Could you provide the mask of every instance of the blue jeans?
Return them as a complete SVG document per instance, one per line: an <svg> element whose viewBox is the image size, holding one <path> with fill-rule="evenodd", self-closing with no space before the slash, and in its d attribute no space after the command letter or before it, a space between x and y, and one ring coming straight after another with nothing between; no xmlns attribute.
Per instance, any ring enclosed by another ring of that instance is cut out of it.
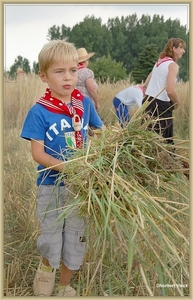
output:
<svg viewBox="0 0 193 300"><path fill-rule="evenodd" d="M119 99L115 97L113 100L113 104L115 109L118 120L121 126L122 127L126 126L130 120L130 117L128 109L126 105L122 103Z"/></svg>

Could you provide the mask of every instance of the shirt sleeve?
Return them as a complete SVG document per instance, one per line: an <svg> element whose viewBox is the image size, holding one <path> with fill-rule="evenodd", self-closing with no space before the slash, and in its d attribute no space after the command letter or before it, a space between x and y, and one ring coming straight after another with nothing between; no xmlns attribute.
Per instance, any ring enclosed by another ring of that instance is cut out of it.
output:
<svg viewBox="0 0 193 300"><path fill-rule="evenodd" d="M38 116L31 110L30 110L27 115L23 125L22 131L21 132L20 137L25 139L28 140L34 139L35 140L44 140L45 138L45 128L42 123L42 121L39 116Z"/></svg>
<svg viewBox="0 0 193 300"><path fill-rule="evenodd" d="M103 124L103 122L97 112L94 104L92 100L88 97L84 97L84 102L85 118L89 118L87 120L87 124L90 126L97 128L101 128Z"/></svg>
<svg viewBox="0 0 193 300"><path fill-rule="evenodd" d="M90 79L88 78L93 78L94 80L94 72L92 70L88 69L86 69L85 76L85 80Z"/></svg>

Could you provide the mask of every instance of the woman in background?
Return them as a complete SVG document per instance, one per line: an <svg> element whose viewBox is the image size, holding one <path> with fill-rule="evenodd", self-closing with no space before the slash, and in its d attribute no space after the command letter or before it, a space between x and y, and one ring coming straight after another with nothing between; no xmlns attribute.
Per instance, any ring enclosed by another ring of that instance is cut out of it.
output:
<svg viewBox="0 0 193 300"><path fill-rule="evenodd" d="M146 109L146 112L152 117L157 119L156 123L150 124L149 129L154 131L161 135L165 138L167 143L173 144L173 110L179 108L180 100L175 90L175 85L179 69L177 62L183 55L185 52L186 43L182 39L178 38L171 38L166 44L163 51L160 55L158 60L155 64L151 72L148 76L144 84L145 88L146 86L145 96L142 102L143 104L147 99L150 103Z"/></svg>
<svg viewBox="0 0 193 300"><path fill-rule="evenodd" d="M90 69L88 68L89 60L95 53L93 52L89 53L88 54L86 49L84 48L80 48L76 51L78 51L79 60L78 69L78 79L76 88L85 96L89 97L93 100L97 111L98 111L100 107L99 104L99 99L97 91L98 86L97 85L95 80L94 79L94 72Z"/></svg>

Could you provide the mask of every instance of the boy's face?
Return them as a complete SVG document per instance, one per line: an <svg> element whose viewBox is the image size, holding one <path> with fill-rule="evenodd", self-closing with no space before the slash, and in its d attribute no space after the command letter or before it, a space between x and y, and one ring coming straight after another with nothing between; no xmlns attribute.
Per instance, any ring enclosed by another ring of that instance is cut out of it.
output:
<svg viewBox="0 0 193 300"><path fill-rule="evenodd" d="M71 101L71 94L75 87L76 87L78 76L78 64L74 61L62 62L64 61L59 61L57 62L52 64L48 69L46 73L39 72L39 75L42 81L48 84L48 85L51 90L51 94L52 96L61 100L66 103Z"/></svg>

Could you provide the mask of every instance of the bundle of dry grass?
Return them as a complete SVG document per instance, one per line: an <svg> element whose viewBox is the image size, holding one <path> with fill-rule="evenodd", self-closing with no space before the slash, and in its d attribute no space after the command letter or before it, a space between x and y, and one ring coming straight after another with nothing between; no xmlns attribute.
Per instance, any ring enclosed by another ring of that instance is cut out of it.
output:
<svg viewBox="0 0 193 300"><path fill-rule="evenodd" d="M186 225L189 218L189 180L184 176L181 161L188 160L188 149L185 145L182 152L182 141L175 141L175 152L171 145L166 144L159 135L147 130L147 123L142 122L143 118L138 110L125 130L118 126L108 128L100 139L91 139L87 150L79 150L65 169L69 175L67 185L70 191L73 191L73 203L65 209L61 217L69 213L75 205L79 206L81 214L87 219L88 249L83 268L81 287L81 294L85 296L91 295L104 296L157 296L181 296L188 295L189 266L188 261L189 244L188 239L189 233ZM180 151L178 155L178 146Z"/></svg>

